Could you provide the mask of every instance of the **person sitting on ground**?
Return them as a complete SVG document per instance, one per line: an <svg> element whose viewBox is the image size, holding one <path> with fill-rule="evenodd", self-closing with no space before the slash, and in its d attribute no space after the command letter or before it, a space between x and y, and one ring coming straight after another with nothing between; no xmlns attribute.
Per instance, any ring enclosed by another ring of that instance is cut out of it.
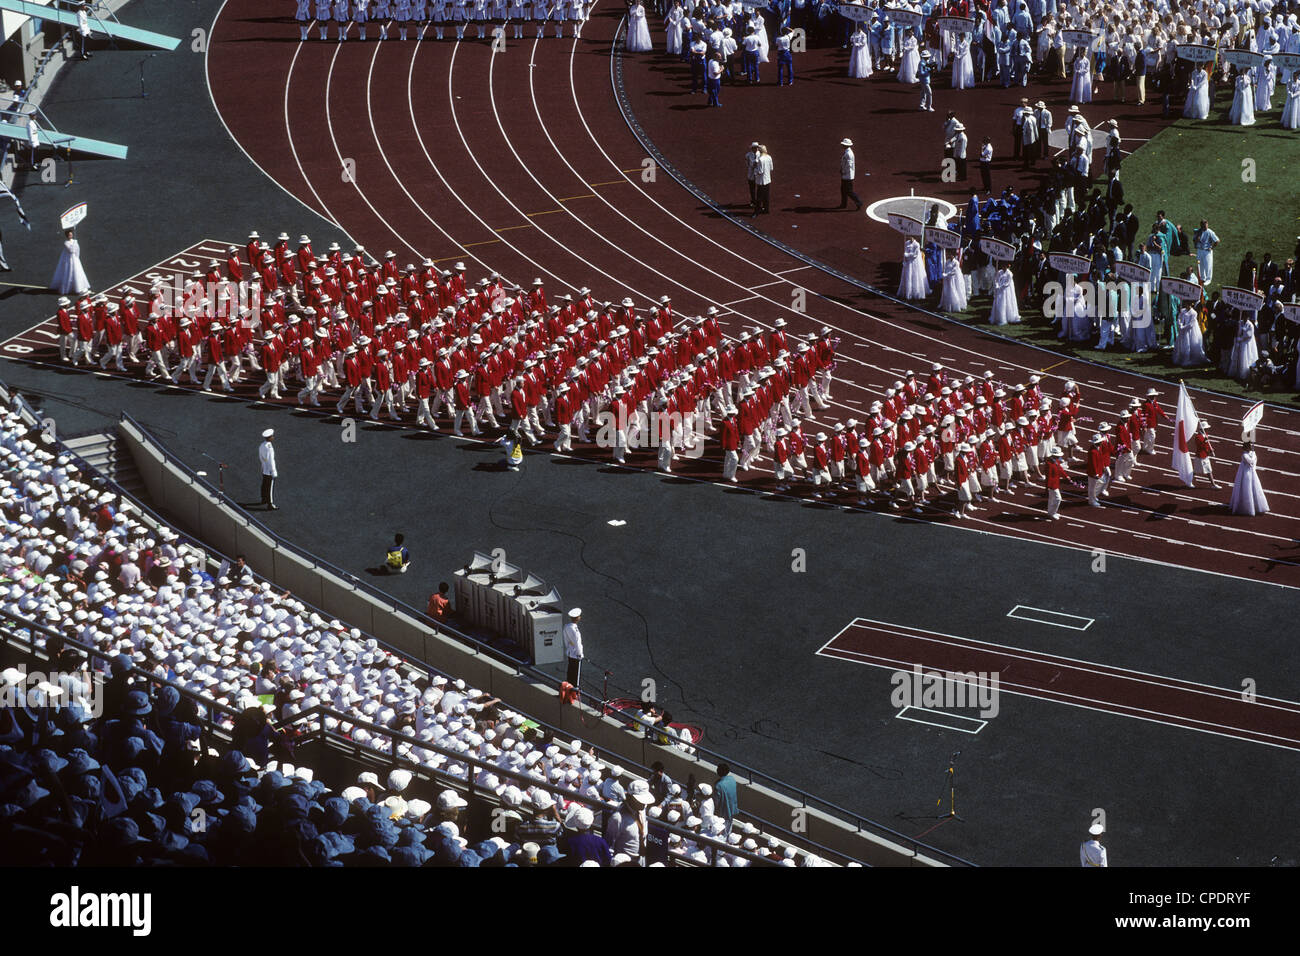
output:
<svg viewBox="0 0 1300 956"><path fill-rule="evenodd" d="M386 573L404 573L410 568L410 552L404 545L404 535L399 533L394 536L394 542L387 550L385 562Z"/></svg>
<svg viewBox="0 0 1300 956"><path fill-rule="evenodd" d="M513 471L519 471L523 458L523 444L518 424L514 424L510 429L498 442L502 449L504 457L502 464L503 469Z"/></svg>
<svg viewBox="0 0 1300 956"><path fill-rule="evenodd" d="M1247 390L1273 391L1280 384L1283 368L1272 361L1269 352L1266 350L1261 352L1258 359L1250 370L1247 381Z"/></svg>

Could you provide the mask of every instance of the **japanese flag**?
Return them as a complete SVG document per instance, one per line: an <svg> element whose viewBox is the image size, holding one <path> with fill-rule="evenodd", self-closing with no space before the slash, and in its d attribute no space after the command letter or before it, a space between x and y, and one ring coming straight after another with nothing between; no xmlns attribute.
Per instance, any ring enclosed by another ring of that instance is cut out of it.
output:
<svg viewBox="0 0 1300 956"><path fill-rule="evenodd" d="M1172 455L1172 466L1187 486L1192 487L1194 483L1192 461L1190 451L1190 443L1199 426L1199 420L1184 384L1180 382L1180 386L1175 424L1175 432Z"/></svg>

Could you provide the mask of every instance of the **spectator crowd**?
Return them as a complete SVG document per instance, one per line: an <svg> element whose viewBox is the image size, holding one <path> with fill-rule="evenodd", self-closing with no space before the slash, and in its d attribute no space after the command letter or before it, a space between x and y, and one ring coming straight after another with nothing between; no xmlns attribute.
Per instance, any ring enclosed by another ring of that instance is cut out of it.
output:
<svg viewBox="0 0 1300 956"><path fill-rule="evenodd" d="M641 777L572 740L564 740L461 680L431 672L258 579L242 560L215 562L195 544L154 523L57 449L12 406L0 410L0 609L20 631L25 621L53 632L32 631L59 682L42 684L33 698L20 668L4 670L3 694L19 694L19 706L0 708L0 853L16 862L287 864L524 865L593 860L598 865L692 862L745 866L742 851L807 866L820 862L739 818L733 783L670 782L660 769ZM396 770L334 795L294 760L298 737L320 728L342 735ZM433 805L404 795L417 775L437 773L444 784ZM732 854L659 829L659 821L725 842ZM488 803L462 817L461 783ZM500 827L493 809L520 817L518 826ZM318 705L338 713L302 715ZM204 818L206 831L188 824Z"/></svg>

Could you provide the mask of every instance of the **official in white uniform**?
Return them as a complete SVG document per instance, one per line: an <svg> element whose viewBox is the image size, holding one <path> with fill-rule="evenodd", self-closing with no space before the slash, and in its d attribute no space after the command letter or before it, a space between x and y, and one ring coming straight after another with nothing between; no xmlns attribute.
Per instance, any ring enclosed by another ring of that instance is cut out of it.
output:
<svg viewBox="0 0 1300 956"><path fill-rule="evenodd" d="M1099 823L1094 823L1089 830L1090 838L1081 844L1080 852L1081 866L1086 867L1108 867L1107 851L1100 843L1098 839L1104 831L1104 827Z"/></svg>
<svg viewBox="0 0 1300 956"><path fill-rule="evenodd" d="M83 2L77 10L77 18L78 24L77 28L80 56L83 60L91 58L91 54L87 52L86 44L91 34L91 29L89 23L89 4Z"/></svg>
<svg viewBox="0 0 1300 956"><path fill-rule="evenodd" d="M581 664L584 656L581 634L579 628L582 612L580 608L573 608L568 611L568 621L564 627L563 633L567 663L566 681L575 688L579 686Z"/></svg>
<svg viewBox="0 0 1300 956"><path fill-rule="evenodd" d="M274 429L267 429L261 434L264 440L259 449L259 457L262 475L261 486L261 499L267 510L278 510L278 506L274 503L273 496L274 481L278 476L273 445Z"/></svg>

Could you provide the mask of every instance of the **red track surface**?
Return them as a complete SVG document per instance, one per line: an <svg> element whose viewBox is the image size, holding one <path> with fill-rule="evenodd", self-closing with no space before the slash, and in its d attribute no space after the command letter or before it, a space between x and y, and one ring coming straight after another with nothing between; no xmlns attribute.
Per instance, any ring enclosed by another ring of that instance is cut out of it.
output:
<svg viewBox="0 0 1300 956"><path fill-rule="evenodd" d="M819 655L896 670L910 670L917 664L925 671L997 674L1000 691L1092 709L1300 751L1300 703L1259 696L1248 701L1237 691L1095 663L906 627L858 619L819 650Z"/></svg>
<svg viewBox="0 0 1300 956"><path fill-rule="evenodd" d="M520 283L544 275L550 288L590 285L602 299L631 295L641 303L666 292L687 315L712 304L725 309L730 333L785 317L795 333L829 324L843 335L833 407L818 425L857 415L904 370L938 361L964 375L990 370L1013 383L1048 365L1044 391L1055 395L1061 375L1079 380L1088 416L1110 420L1150 383L1135 376L1066 360L878 302L715 217L701 216L697 201L662 174L649 185L640 176L644 151L629 130L611 93L608 52L618 18L607 12L588 23L583 41L512 42L506 52L493 57L486 43L298 43L294 24L266 20L260 0L230 0L216 23L209 52L209 77L216 106L242 147L282 186L378 253L390 247L404 260L463 258L483 272L496 270ZM1290 429L1292 412L1271 410L1260 433L1262 477L1276 513L1249 520L1226 515L1227 490L1183 489L1168 467L1168 428L1162 429L1160 453L1135 471L1138 487L1116 493L1104 510L1067 500L1064 520L1049 526L1036 520L1042 509L1042 489L1024 490L961 523L961 527L1300 586L1300 435ZM1245 405L1202 394L1195 401L1219 438L1218 478L1230 481L1237 462L1230 437ZM686 466L688 476L716 478L715 450ZM769 488L768 471L743 474L747 485ZM808 290L806 313L790 308L796 290ZM925 518L951 522L948 511L936 507ZM1173 406L1173 390L1160 386L1166 409ZM355 177L344 177L345 160L355 161ZM276 223L249 223L263 231Z"/></svg>

